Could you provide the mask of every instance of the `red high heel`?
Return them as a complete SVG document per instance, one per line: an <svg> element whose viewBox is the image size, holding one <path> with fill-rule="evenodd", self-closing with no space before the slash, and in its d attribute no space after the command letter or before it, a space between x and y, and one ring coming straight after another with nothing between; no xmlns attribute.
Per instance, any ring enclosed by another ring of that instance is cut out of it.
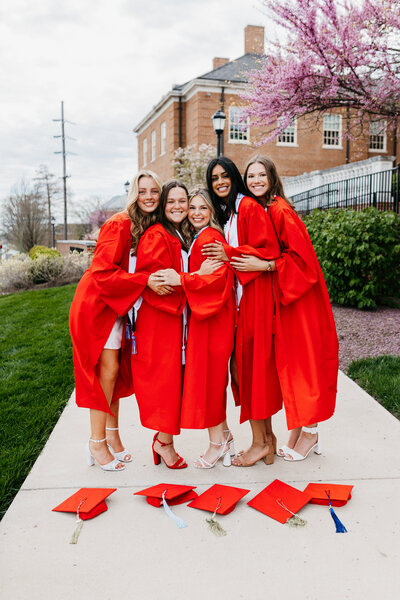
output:
<svg viewBox="0 0 400 600"><path fill-rule="evenodd" d="M158 438L159 432L154 435L152 446L153 456L155 466L156 465L160 464L162 458L165 465L170 469L182 469L188 466L183 458L177 454L178 458L174 464L170 466L166 463L163 457L154 449L154 445L157 440L162 447L166 446L173 445L173 442L165 443L161 442Z"/></svg>

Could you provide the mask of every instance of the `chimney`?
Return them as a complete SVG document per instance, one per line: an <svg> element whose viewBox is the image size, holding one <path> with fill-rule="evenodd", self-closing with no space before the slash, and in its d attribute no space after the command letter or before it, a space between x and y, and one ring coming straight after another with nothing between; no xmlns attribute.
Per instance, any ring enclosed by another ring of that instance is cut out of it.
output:
<svg viewBox="0 0 400 600"><path fill-rule="evenodd" d="M215 57L213 60L213 70L214 70L220 66L221 66L229 62L229 58L227 58Z"/></svg>
<svg viewBox="0 0 400 600"><path fill-rule="evenodd" d="M262 54L264 53L264 39L265 35L263 26L258 26L248 25L245 29L245 54L249 53Z"/></svg>

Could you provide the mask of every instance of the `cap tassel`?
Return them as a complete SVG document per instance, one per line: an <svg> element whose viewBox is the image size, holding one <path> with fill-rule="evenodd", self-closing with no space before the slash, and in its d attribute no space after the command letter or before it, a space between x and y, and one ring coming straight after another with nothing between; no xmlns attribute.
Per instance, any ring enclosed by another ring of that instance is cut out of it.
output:
<svg viewBox="0 0 400 600"><path fill-rule="evenodd" d="M332 507L331 503L330 494L330 490L325 490L325 492L328 498L331 516L336 526L336 533L346 533L348 532L346 528L343 523L342 523Z"/></svg>
<svg viewBox="0 0 400 600"><path fill-rule="evenodd" d="M82 520L79 516L79 510L80 508L87 498L84 498L80 503L77 509L77 513L75 514L77 515L76 522L76 526L69 543L72 544L77 544L80 533L83 525L83 521Z"/></svg>
<svg viewBox="0 0 400 600"><path fill-rule="evenodd" d="M162 495L163 506L165 511L169 518L171 518L175 523L179 529L180 529L184 528L188 526L186 522L182 519L176 516L172 511L167 503L165 499L165 494L167 490L165 490Z"/></svg>
<svg viewBox="0 0 400 600"><path fill-rule="evenodd" d="M217 506L211 518L207 518L206 521L208 524L210 530L215 536L220 537L227 535L227 533L215 518L217 510L220 508L221 504L221 497L219 497Z"/></svg>
<svg viewBox="0 0 400 600"><path fill-rule="evenodd" d="M286 506L281 499L276 499L277 504L293 515L292 517L288 519L286 523L291 527L297 528L306 526L307 522L306 520L300 517L295 513L294 513L289 509Z"/></svg>

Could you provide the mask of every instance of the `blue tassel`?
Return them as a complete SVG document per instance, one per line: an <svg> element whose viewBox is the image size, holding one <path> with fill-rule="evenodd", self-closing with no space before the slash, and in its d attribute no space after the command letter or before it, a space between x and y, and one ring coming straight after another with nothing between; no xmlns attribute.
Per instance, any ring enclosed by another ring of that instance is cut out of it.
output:
<svg viewBox="0 0 400 600"><path fill-rule="evenodd" d="M343 523L342 523L332 507L331 502L329 491L330 490L326 491L325 489L325 493L327 494L329 502L330 512L333 520L336 526L336 533L347 533L347 530Z"/></svg>
<svg viewBox="0 0 400 600"><path fill-rule="evenodd" d="M133 329L132 332L132 355L133 355L137 354L137 350L135 336Z"/></svg>
<svg viewBox="0 0 400 600"><path fill-rule="evenodd" d="M129 339L130 337L130 325L129 318L126 323L126 339Z"/></svg>

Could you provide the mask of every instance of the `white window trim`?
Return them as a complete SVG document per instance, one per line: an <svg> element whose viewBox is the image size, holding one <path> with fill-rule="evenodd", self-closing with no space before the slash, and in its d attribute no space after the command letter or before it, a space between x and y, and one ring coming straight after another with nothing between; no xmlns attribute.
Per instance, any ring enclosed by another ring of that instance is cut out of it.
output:
<svg viewBox="0 0 400 600"><path fill-rule="evenodd" d="M146 166L147 164L147 159L148 147L147 138L144 138L143 141L142 149L143 155L143 166Z"/></svg>
<svg viewBox="0 0 400 600"><path fill-rule="evenodd" d="M161 123L160 130L160 156L162 156L166 154L166 123L165 121ZM164 127L164 137L163 134L163 125ZM164 149L163 147L164 145Z"/></svg>
<svg viewBox="0 0 400 600"><path fill-rule="evenodd" d="M341 150L343 149L342 140L342 115L338 115L334 113L330 113L326 116L334 115L339 117L339 145L328 145L323 143L322 146L323 149L337 150ZM322 134L323 140L324 138L324 130L325 132L324 128Z"/></svg>
<svg viewBox="0 0 400 600"><path fill-rule="evenodd" d="M277 136L277 140L276 145L282 147L298 147L297 132L297 120L296 118L293 122L294 130L294 142L283 142L278 140L279 136ZM280 135L282 135L283 131L286 131L284 130L283 130Z"/></svg>
<svg viewBox="0 0 400 600"><path fill-rule="evenodd" d="M228 131L228 143L233 144L242 144L249 145L250 143L250 128L248 125L247 130L247 135L248 139L246 140L236 140L230 139L230 133L231 113L231 108L242 108L237 106L236 106L229 107Z"/></svg>
<svg viewBox="0 0 400 600"><path fill-rule="evenodd" d="M156 159L156 142L157 144L156 135L156 130L153 130L151 133L151 161L149 162L154 162Z"/></svg>
<svg viewBox="0 0 400 600"><path fill-rule="evenodd" d="M371 153L387 153L387 121L385 120L381 120L384 124L384 132L383 136L384 138L383 149L374 149L369 146L368 150ZM369 144L370 146L370 134L369 136Z"/></svg>

